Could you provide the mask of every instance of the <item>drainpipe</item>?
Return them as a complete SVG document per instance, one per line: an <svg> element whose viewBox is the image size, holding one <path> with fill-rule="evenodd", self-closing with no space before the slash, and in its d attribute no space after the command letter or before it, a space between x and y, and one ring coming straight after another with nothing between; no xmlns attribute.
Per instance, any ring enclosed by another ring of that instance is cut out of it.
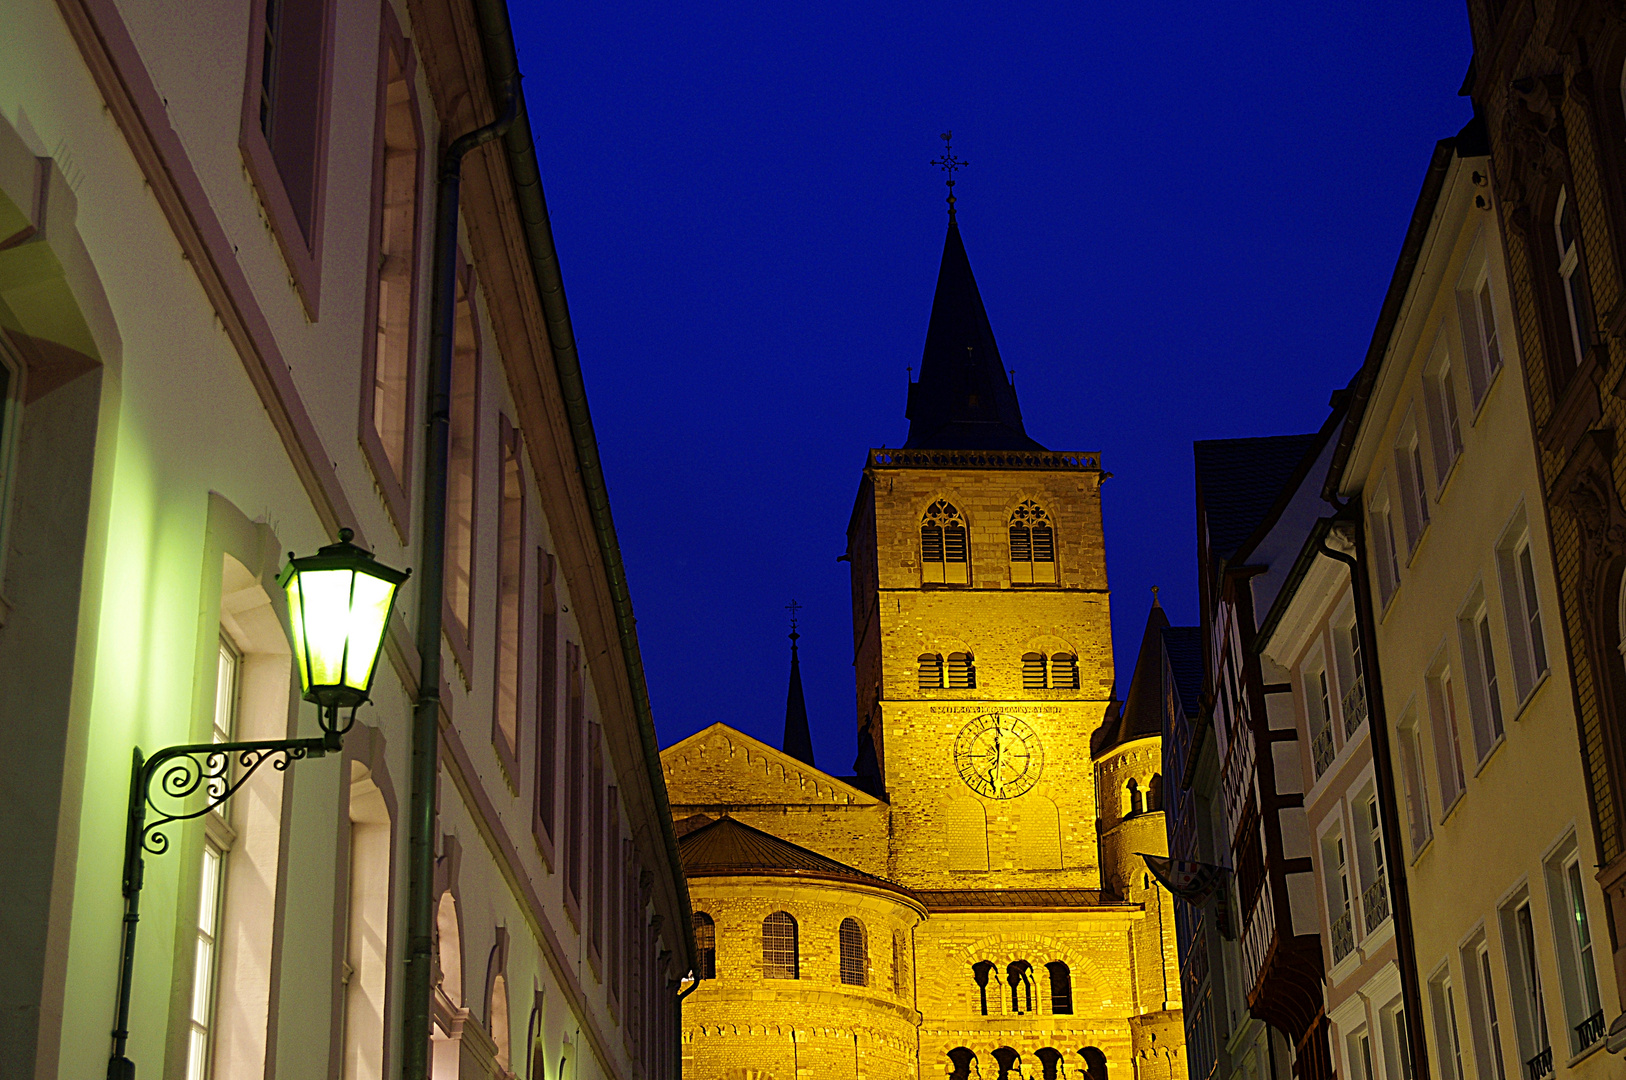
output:
<svg viewBox="0 0 1626 1080"><path fill-rule="evenodd" d="M1350 575L1361 647L1362 676L1367 685L1369 737L1371 741L1391 906L1407 1033L1415 1080L1429 1080L1429 1061L1423 1031L1423 1008L1403 851L1392 755L1377 656L1376 621L1367 566L1365 538L1358 513L1345 519L1351 527L1355 556L1336 550L1323 539L1319 546L1320 553L1345 565ZM1342 513L1347 505L1334 504Z"/></svg>
<svg viewBox="0 0 1626 1080"><path fill-rule="evenodd" d="M414 712L411 778L408 921L403 1060L403 1076L410 1080L429 1080L435 899L433 895L441 671L441 645L449 439L449 412L456 313L456 265L461 162L469 151L502 135L515 120L520 92L517 75L505 87L505 99L497 120L457 138L441 155L436 209L431 344L429 355L429 400L416 642L420 657L418 697Z"/></svg>

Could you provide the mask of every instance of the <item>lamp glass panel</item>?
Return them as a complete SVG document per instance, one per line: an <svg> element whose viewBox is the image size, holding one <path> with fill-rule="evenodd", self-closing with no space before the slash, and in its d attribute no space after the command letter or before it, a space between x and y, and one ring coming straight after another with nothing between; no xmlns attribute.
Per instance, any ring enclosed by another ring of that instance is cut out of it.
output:
<svg viewBox="0 0 1626 1080"><path fill-rule="evenodd" d="M357 576L354 570L346 568L329 570L306 570L299 573L298 580L303 602L302 631L309 654L310 686L336 686L342 684L346 645L349 636L352 582Z"/></svg>
<svg viewBox="0 0 1626 1080"><path fill-rule="evenodd" d="M343 683L363 693L368 689L396 586L389 581L358 572L355 576L349 611L349 648Z"/></svg>
<svg viewBox="0 0 1626 1080"><path fill-rule="evenodd" d="M309 691L311 683L304 632L304 617L300 585L301 575L294 573L286 579L285 590L288 601L292 643L303 691Z"/></svg>

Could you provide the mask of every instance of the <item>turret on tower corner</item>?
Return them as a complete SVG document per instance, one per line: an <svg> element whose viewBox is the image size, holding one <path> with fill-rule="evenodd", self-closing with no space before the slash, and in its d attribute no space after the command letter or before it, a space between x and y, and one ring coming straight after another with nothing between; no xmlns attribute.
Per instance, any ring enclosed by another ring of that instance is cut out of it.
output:
<svg viewBox="0 0 1626 1080"><path fill-rule="evenodd" d="M957 223L949 222L918 380L910 384L905 416L911 422L905 449L1045 450L1026 434L1014 386L1005 370Z"/></svg>

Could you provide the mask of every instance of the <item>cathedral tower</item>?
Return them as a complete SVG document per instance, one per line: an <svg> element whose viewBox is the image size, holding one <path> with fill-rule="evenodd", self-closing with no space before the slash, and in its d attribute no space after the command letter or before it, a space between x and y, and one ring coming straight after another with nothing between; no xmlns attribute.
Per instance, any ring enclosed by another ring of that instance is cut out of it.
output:
<svg viewBox="0 0 1626 1080"><path fill-rule="evenodd" d="M1100 887L1089 738L1104 718L1114 685L1099 487L1104 475L1096 453L1047 450L1025 432L1014 386L1003 366L958 226L950 222L918 380L908 387L909 438L902 449L870 450L849 527L861 777L884 789L895 814L888 876L915 888Z"/></svg>

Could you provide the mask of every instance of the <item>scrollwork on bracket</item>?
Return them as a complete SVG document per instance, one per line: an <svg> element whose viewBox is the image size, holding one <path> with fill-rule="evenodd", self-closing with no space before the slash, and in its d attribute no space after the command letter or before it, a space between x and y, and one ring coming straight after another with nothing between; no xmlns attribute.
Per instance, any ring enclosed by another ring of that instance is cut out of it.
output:
<svg viewBox="0 0 1626 1080"><path fill-rule="evenodd" d="M151 812L143 821L138 840L139 849L151 855L163 855L170 848L167 825L201 817L227 802L267 760L277 771L284 771L295 761L322 754L326 749L321 738L278 743L204 744L171 747L147 761L141 771L141 797ZM186 804L201 791L205 795L203 806L188 810Z"/></svg>

